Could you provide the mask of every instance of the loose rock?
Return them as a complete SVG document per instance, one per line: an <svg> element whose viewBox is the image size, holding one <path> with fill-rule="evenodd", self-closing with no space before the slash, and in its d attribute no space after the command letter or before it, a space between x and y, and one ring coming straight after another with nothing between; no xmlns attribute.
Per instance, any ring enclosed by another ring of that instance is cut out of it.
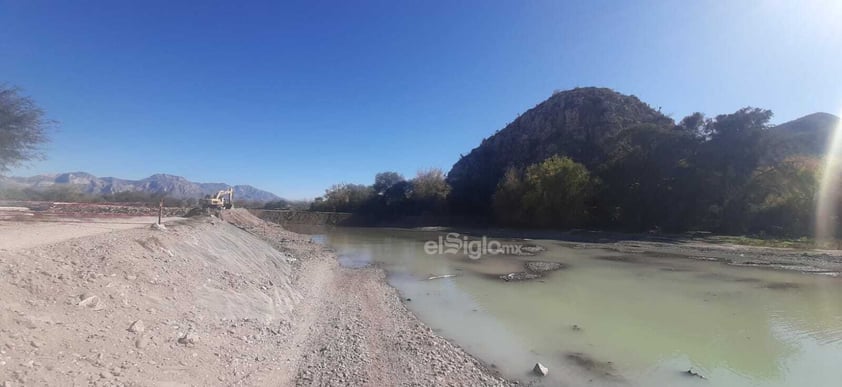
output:
<svg viewBox="0 0 842 387"><path fill-rule="evenodd" d="M690 369L689 369L684 373L688 376L695 377L702 379L707 379L706 377L692 370L692 368Z"/></svg>
<svg viewBox="0 0 842 387"><path fill-rule="evenodd" d="M136 321L132 323L128 330L133 333L140 333L144 332L145 328L144 324L143 324L142 320L136 320Z"/></svg>
<svg viewBox="0 0 842 387"><path fill-rule="evenodd" d="M533 372L537 375L541 376L545 376L547 375L549 371L547 367L546 367L540 363L536 363L533 369Z"/></svg>
<svg viewBox="0 0 842 387"><path fill-rule="evenodd" d="M142 349L146 347L148 345L149 341L149 337L144 335L142 335L135 341L135 345L138 349Z"/></svg>
<svg viewBox="0 0 842 387"><path fill-rule="evenodd" d="M558 270L565 268L563 264L558 262L536 261L529 261L524 264L528 270L535 273L540 273Z"/></svg>
<svg viewBox="0 0 842 387"><path fill-rule="evenodd" d="M540 275L526 272L515 272L517 273L512 273L500 276L499 278L505 281L516 281L529 280L533 279L540 278Z"/></svg>
<svg viewBox="0 0 842 387"><path fill-rule="evenodd" d="M189 333L184 336L178 339L178 343L185 345L195 345L199 340L198 336L197 335L192 333Z"/></svg>

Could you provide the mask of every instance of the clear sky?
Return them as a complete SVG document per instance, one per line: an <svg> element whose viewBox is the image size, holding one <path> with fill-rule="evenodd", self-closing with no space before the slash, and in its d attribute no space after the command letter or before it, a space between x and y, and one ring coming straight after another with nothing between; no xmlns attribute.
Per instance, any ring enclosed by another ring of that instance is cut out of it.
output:
<svg viewBox="0 0 842 387"><path fill-rule="evenodd" d="M438 167L447 171L458 158L523 112L556 91L581 86L603 86L636 96L678 119L696 110L713 116L750 105L774 110L776 124L818 111L837 113L842 105L842 1L822 1L469 1L270 1L72 1L0 0L0 82L21 87L61 124L47 148L48 159L12 171L16 175L74 171L135 179L162 172L185 176L193 181L251 184L289 198L313 198L334 182L371 183L377 171L395 170L409 177L421 168Z"/></svg>

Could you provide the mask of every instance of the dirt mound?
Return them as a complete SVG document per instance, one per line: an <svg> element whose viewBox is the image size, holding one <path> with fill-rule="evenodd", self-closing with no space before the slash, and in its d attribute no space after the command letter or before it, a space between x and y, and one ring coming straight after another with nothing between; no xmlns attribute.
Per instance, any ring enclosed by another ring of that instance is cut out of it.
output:
<svg viewBox="0 0 842 387"><path fill-rule="evenodd" d="M247 228L262 227L266 225L266 222L251 214L248 210L237 208L238 209L223 210L221 213L221 218L230 223L242 228Z"/></svg>
<svg viewBox="0 0 842 387"><path fill-rule="evenodd" d="M145 228L109 233L31 249L0 253L0 292L3 296L0 312L1 355L0 382L29 385L130 384L231 384L262 361L269 361L277 356L275 342L281 339L289 324L286 318L300 297L291 284L292 259L253 235L213 218L198 218L193 220L168 224L165 232Z"/></svg>
<svg viewBox="0 0 842 387"><path fill-rule="evenodd" d="M401 303L396 290L387 285L383 271L376 269L345 269L338 266L335 255L306 237L283 230L280 226L261 221L244 210L221 211L220 217L199 217L166 223L166 229L142 228L84 237L34 248L0 252L0 382L15 385L268 385L365 385L372 386L413 385L507 385L479 362L420 323Z"/></svg>

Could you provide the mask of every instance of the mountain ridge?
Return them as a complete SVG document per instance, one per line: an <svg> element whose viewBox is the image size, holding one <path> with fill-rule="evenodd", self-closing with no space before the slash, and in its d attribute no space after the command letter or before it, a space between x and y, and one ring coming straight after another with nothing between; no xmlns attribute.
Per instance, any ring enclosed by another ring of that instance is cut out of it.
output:
<svg viewBox="0 0 842 387"><path fill-rule="evenodd" d="M827 147L832 140L833 131L842 121L838 116L824 112L816 112L771 127L765 132L764 146L776 152L767 152L764 162L773 163L791 155L821 156L827 151Z"/></svg>
<svg viewBox="0 0 842 387"><path fill-rule="evenodd" d="M72 186L80 188L82 194L101 195L114 194L122 192L143 192L155 194L161 194L176 199L199 198L209 194L213 194L220 190L232 187L238 200L267 202L282 199L273 193L248 185L229 185L225 183L212 182L208 183L193 182L184 177L170 174L158 173L142 179L134 180L111 177L99 177L83 171L75 172L51 173L25 177L0 177L0 187L42 190L57 186Z"/></svg>

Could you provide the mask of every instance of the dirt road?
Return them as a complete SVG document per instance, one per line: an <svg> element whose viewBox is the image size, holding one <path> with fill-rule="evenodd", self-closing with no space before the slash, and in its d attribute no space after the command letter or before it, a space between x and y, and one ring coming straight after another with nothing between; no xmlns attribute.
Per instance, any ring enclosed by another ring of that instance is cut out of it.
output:
<svg viewBox="0 0 842 387"><path fill-rule="evenodd" d="M87 230L61 233L54 224L31 225L25 232L11 224L0 223L0 237L7 251L0 251L0 382L12 385L121 385L183 386L190 385L355 386L504 385L509 384L459 348L440 337L417 320L402 304L395 290L385 283L383 273L375 269L354 270L339 267L333 254L304 237L259 220L244 211L224 211L223 220L205 217L169 223L166 231L141 228L113 231L106 227L136 227L136 223L89 226L101 234L82 236ZM43 237L28 237L31 242L7 242L38 230ZM74 238L59 242L59 234Z"/></svg>
<svg viewBox="0 0 842 387"><path fill-rule="evenodd" d="M20 249L61 242L70 239L135 228L146 227L157 221L157 217L132 217L126 218L76 219L55 219L48 221L16 221L0 222L0 251ZM173 221L180 218L167 218L163 221Z"/></svg>

